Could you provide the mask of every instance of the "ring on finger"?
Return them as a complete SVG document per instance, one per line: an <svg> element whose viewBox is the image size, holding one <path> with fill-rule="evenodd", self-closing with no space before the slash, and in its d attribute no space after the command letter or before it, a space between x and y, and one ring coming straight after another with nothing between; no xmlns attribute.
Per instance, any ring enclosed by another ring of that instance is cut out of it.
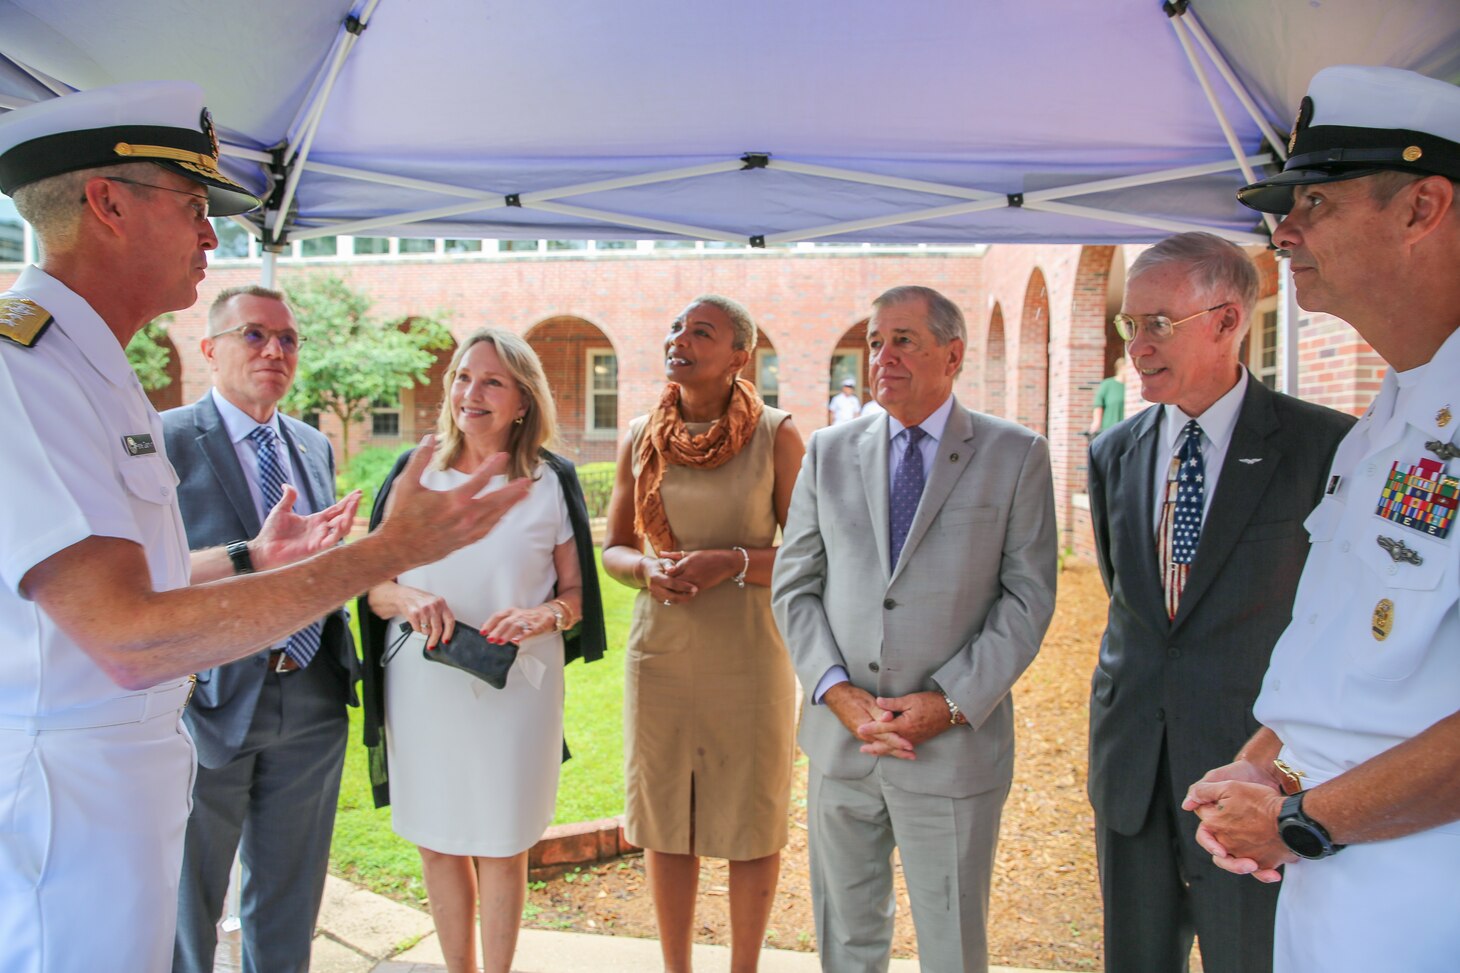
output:
<svg viewBox="0 0 1460 973"><path fill-rule="evenodd" d="M663 606L672 606L671 600L666 597L663 601Z"/></svg>

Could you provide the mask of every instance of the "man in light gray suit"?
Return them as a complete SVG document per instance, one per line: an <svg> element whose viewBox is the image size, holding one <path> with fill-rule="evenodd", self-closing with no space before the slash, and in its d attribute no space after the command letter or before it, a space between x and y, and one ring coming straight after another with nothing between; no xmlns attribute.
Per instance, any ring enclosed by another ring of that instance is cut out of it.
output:
<svg viewBox="0 0 1460 973"><path fill-rule="evenodd" d="M893 929L892 850L901 854L923 970L982 971L987 969L986 923L991 875L1000 817L1012 776L1014 729L1010 688L1035 656L1053 612L1058 547L1047 441L1021 426L963 408L951 394L963 360L967 329L957 306L929 287L898 287L877 297L868 327L871 384L886 413L819 430L812 436L793 498L773 576L773 608L807 697L798 740L810 758L809 805L812 885L823 968L839 972L887 970Z"/></svg>
<svg viewBox="0 0 1460 973"><path fill-rule="evenodd" d="M234 854L241 841L243 969L249 973L306 973L324 882L346 740L346 703L353 703L358 664L343 608L261 653L198 674L196 692L183 718L197 746L198 766L185 842L173 968L176 973L204 973L213 969L216 935ZM301 343L292 312L281 293L256 286L226 289L211 305L201 350L212 371L213 388L195 404L163 413L167 453L180 479L177 494L191 549L227 544L239 570L250 570L245 541L257 534L268 511L289 491L297 491L296 512L320 511L335 502L331 444L316 430L275 408L292 383Z"/></svg>

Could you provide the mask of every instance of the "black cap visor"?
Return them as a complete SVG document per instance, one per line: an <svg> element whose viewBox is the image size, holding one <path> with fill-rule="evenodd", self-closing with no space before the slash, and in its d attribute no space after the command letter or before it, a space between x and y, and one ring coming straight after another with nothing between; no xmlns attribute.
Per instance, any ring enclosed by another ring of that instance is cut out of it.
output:
<svg viewBox="0 0 1460 973"><path fill-rule="evenodd" d="M1339 169L1296 169L1284 171L1268 179L1257 182L1239 189L1237 193L1238 201L1250 208L1261 212L1285 215L1289 213L1293 205L1293 188L1297 186L1336 182L1367 176L1384 170L1374 167Z"/></svg>
<svg viewBox="0 0 1460 973"><path fill-rule="evenodd" d="M189 163L166 160L149 160L162 167L175 172L205 187L208 195L210 217L225 217L246 213L261 206L261 200L242 186L233 181L216 169L209 171L201 166L195 166Z"/></svg>

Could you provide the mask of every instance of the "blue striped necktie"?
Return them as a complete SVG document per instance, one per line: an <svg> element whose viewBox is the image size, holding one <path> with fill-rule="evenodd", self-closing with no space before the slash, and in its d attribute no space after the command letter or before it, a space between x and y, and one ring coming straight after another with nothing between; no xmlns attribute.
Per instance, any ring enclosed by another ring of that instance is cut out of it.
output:
<svg viewBox="0 0 1460 973"><path fill-rule="evenodd" d="M282 499L283 487L287 481L277 450L277 437L270 427L260 425L246 436L253 444L257 451L259 481L265 509L265 517ZM307 666L319 649L323 624L321 620L312 623L289 637L284 650L301 668Z"/></svg>

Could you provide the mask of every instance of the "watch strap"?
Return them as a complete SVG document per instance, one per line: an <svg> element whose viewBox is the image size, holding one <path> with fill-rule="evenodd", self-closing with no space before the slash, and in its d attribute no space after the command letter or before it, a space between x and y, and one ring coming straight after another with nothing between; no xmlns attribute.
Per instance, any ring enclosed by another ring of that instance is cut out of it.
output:
<svg viewBox="0 0 1460 973"><path fill-rule="evenodd" d="M226 552L233 566L235 574L246 574L253 573L255 569L252 563L247 540L239 540L226 545Z"/></svg>

